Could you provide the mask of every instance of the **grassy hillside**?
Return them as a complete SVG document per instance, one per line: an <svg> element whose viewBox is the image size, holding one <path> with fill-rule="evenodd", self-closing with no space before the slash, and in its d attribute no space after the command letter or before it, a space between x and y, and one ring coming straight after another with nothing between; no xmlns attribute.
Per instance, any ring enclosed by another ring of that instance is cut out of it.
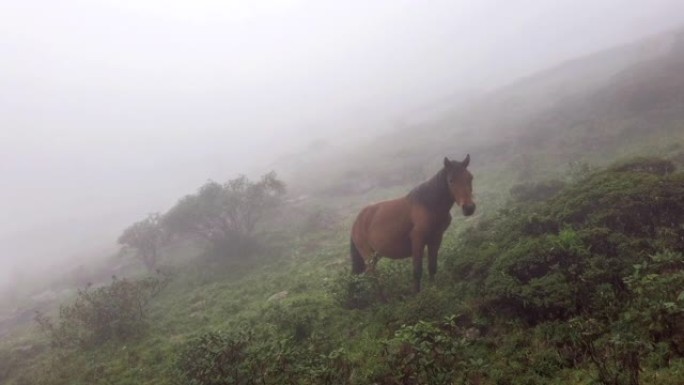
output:
<svg viewBox="0 0 684 385"><path fill-rule="evenodd" d="M684 294L684 264L681 219L684 214L684 173L672 173L672 163L659 160L640 160L577 177L574 181L518 187L507 209L481 220L462 235L449 238L441 258L442 270L436 282L417 295L411 295L409 263L382 261L379 278L349 276L346 255L346 225L331 232L303 235L290 245L290 252L275 259L264 259L245 266L215 260L177 266L168 286L154 300L149 318L139 337L76 348L50 347L47 339L27 336L3 343L2 376L9 384L180 383L209 384L294 383L380 383L384 384L453 383L568 383L589 384L598 379L607 384L679 384L684 375ZM269 300L270 295L284 291L282 298ZM639 376L639 382L630 382L630 376Z"/></svg>
<svg viewBox="0 0 684 385"><path fill-rule="evenodd" d="M147 295L131 273L131 286L109 294L88 288L90 295L117 299L116 309L129 309L126 301L146 300L148 308L138 322L116 327L133 333L99 340L76 324L77 340L60 339L31 325L16 330L0 342L0 384L317 384L322 383L385 384L681 384L684 379L684 261L683 257L684 175L673 168L684 163L684 43L682 33L615 50L570 63L514 84L466 107L459 107L429 127L409 127L350 151L350 157L313 168L304 163L299 166L312 177L291 180L291 190L308 196L292 204L277 218L269 252L247 259L224 260L201 255L190 247L175 250L162 269L170 279L160 292ZM404 194L414 184L435 171L444 155L472 153L479 215L470 219L456 218L440 255L440 271L435 282L418 295L411 294L410 261L381 261L379 278L349 276L348 231L356 209L367 202ZM659 155L610 166L614 161L639 155Z"/></svg>

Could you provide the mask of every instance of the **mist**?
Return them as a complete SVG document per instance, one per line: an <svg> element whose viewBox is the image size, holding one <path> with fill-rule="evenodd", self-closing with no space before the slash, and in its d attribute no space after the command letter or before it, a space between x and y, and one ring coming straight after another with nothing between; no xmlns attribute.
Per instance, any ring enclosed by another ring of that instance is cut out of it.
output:
<svg viewBox="0 0 684 385"><path fill-rule="evenodd" d="M403 1L357 2L271 1L258 2L220 1L28 1L3 3L0 7L0 206L0 291L18 277L115 252L115 238L125 226L151 212L164 210L208 179L223 181L241 173L259 174L279 167L275 160L321 138L343 147L392 129L395 122L428 103L451 95L474 96L504 85L516 79L573 58L681 26L684 17L680 0L626 1L494 2L437 1L428 3Z"/></svg>

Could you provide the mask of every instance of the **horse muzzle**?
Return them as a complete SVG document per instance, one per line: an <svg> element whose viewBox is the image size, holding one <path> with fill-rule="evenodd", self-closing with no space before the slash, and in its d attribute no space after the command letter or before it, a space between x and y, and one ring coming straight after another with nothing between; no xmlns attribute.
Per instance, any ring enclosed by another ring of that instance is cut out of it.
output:
<svg viewBox="0 0 684 385"><path fill-rule="evenodd" d="M468 204L464 204L462 207L463 214L466 216L470 216L475 212L476 206L474 203L470 203Z"/></svg>

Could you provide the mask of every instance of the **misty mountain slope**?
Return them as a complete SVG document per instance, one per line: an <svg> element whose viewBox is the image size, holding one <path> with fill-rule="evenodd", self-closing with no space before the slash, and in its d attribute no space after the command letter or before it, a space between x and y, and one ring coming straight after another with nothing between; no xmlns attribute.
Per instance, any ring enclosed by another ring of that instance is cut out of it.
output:
<svg viewBox="0 0 684 385"><path fill-rule="evenodd" d="M478 100L459 105L431 124L404 126L362 145L352 146L313 140L306 150L282 160L300 171L288 183L295 205L345 212L326 227L316 222L301 230L284 212L277 220L288 229L277 254L240 259L204 260L184 249L177 260L166 259L174 274L169 285L151 302L149 321L138 338L81 349L59 350L32 326L0 342L0 383L16 384L198 384L255 383L256 376L269 377L260 383L372 383L393 384L428 383L420 372L442 383L498 384L511 383L594 384L598 382L593 360L603 359L607 370L624 376L633 356L622 356L619 346L642 347L642 336L633 340L608 339L621 327L646 335L651 316L675 303L673 325L682 325L683 295L675 291L682 283L681 253L670 253L670 248L681 248L681 227L667 213L681 214L682 173L671 175L668 160L656 160L668 170L662 176L640 165L588 173L562 187L560 198L549 198L543 184L523 191L524 205L493 215L489 208L508 201L511 184L539 180L566 170L568 161L582 161L600 165L631 154L656 153L684 161L684 80L678 68L684 68L684 40L681 33L581 58L519 81ZM437 279L416 296L410 291L411 261L381 261L379 278L349 276L348 235L353 210L360 204L401 194L440 167L442 156L463 157L467 151L472 153L479 212L467 220L456 218L445 239ZM658 336L654 344L636 352L644 367L642 385L679 385L684 377L682 333L671 333L672 348ZM603 285L614 277L632 281L645 295L633 296L635 307L616 310L600 301L627 306L633 302L601 294L625 295L625 291L608 292ZM659 226L635 243L623 227L624 219L637 223L659 212ZM575 228L562 228L565 215L586 217L593 226L574 221ZM511 291L524 299L511 318L507 305ZM632 272L633 263L644 263L643 272L657 276L655 284ZM619 274L602 264L605 255L621 262ZM565 280L578 270L593 286ZM209 377L185 382L179 378L192 372ZM599 357L587 357L586 344L599 348ZM378 281L388 290L390 302L382 299ZM654 302L648 292L669 289ZM573 326L588 340L573 341ZM587 319L567 320L584 308ZM502 272L519 274L526 282L521 284ZM625 322L607 323L597 330L595 322L619 319ZM590 300L575 304L577 290ZM576 262L568 267L557 261L562 258ZM537 314L529 321L530 302ZM219 373L228 367L239 375ZM621 261L626 249L631 259Z"/></svg>
<svg viewBox="0 0 684 385"><path fill-rule="evenodd" d="M479 102L443 119L440 124L444 133L453 132L451 139L458 140L480 147L498 143L506 143L522 137L569 129L581 122L619 118L631 114L639 114L643 111L634 110L625 98L621 90L632 83L634 89L632 95L644 96L643 88L647 88L651 77L650 73L660 71L658 67L682 60L681 47L684 43L684 33L678 32L655 37L630 45L616 48L573 60L521 80L485 96ZM662 91L671 95L666 89L671 87L649 86L655 93ZM474 138L470 141L461 130L472 133ZM672 67L672 77L678 77ZM680 83L674 87L682 87Z"/></svg>
<svg viewBox="0 0 684 385"><path fill-rule="evenodd" d="M459 157L471 152L475 169L499 169L514 161L523 170L533 159L543 161L534 166L549 175L574 160L602 164L620 155L637 154L652 146L675 155L684 141L684 56L684 30L651 38L634 44L605 51L571 61L516 82L507 87L490 93L476 101L454 106L452 111L427 124L406 126L352 149L328 153L326 158L312 157L313 163L300 162L303 185L320 194L362 193L373 188L414 184L429 176L439 165L443 155ZM661 140L663 134L668 135L666 142ZM324 171L317 172L322 162Z"/></svg>
<svg viewBox="0 0 684 385"><path fill-rule="evenodd" d="M411 261L380 260L377 276L351 276L347 256L349 222L341 221L327 230L305 230L288 242L288 249L276 258L252 260L253 266L242 266L234 260L196 260L176 265L170 282L150 304L149 319L139 337L73 349L50 345L50 337L37 335L0 341L0 382L12 385L175 384L219 385L228 384L472 384L602 384L679 385L684 377L684 298L680 292L684 278L684 260L681 253L683 230L676 220L684 211L684 175L665 160L649 159L619 164L552 189L532 188L514 198L510 209L478 220L467 232L456 237L450 228L440 253L439 274L418 295L411 292ZM640 373L642 381L631 383L622 380L633 373ZM604 375L622 379L610 383ZM643 216L653 219L645 227Z"/></svg>

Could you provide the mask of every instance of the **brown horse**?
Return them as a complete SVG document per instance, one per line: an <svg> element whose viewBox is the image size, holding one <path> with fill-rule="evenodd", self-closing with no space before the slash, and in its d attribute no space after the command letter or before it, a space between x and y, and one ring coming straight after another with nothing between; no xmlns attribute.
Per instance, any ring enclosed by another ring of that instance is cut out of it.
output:
<svg viewBox="0 0 684 385"><path fill-rule="evenodd" d="M416 292L420 292L420 283L422 275L422 263L425 245L428 249L428 260L429 278L433 279L437 269L437 257L443 234L451 222L450 210L454 203L461 207L464 215L469 216L473 214L476 207L472 199L472 174L467 170L470 160L469 154L462 162L454 161L444 158L444 167L430 179L414 188L404 197L373 204L364 208L357 217L353 225L351 235L351 247L352 271L356 274L364 273L368 262L371 272L375 268L378 258L383 256L395 259L413 257L414 288Z"/></svg>

